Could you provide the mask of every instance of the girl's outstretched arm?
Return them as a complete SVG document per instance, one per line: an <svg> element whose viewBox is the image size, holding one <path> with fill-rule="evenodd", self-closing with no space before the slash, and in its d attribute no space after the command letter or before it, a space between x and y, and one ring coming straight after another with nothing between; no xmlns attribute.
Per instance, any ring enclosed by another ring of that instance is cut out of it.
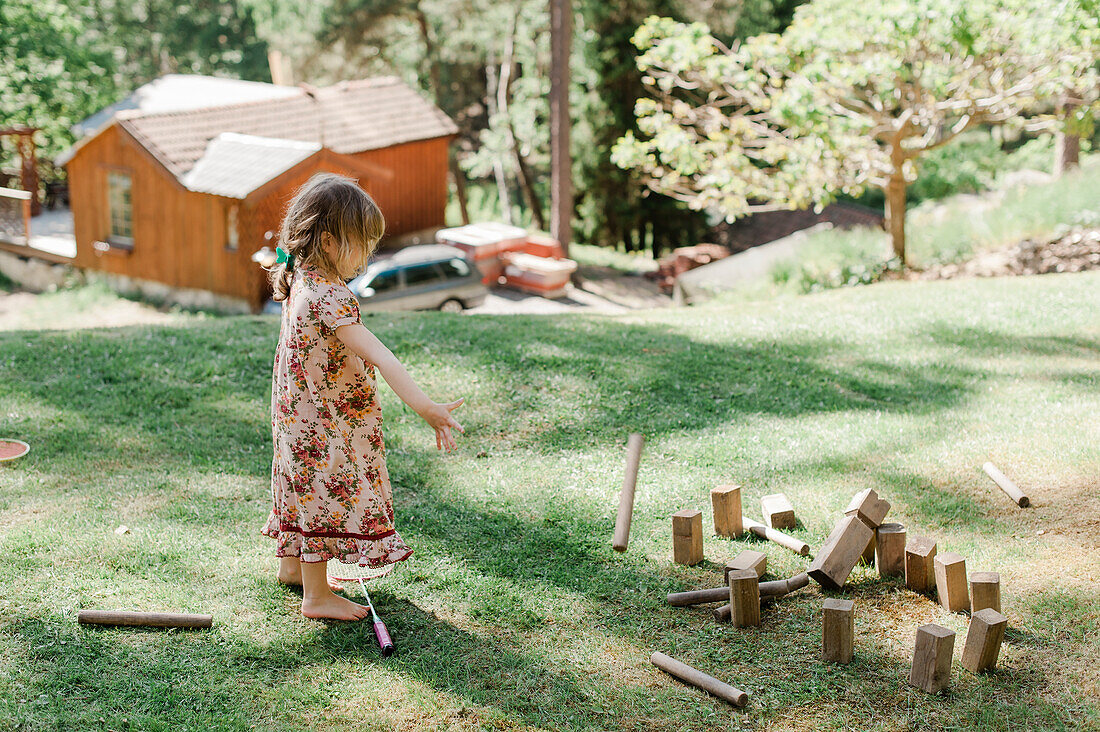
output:
<svg viewBox="0 0 1100 732"><path fill-rule="evenodd" d="M437 449L452 451L456 446L451 430L465 431L450 413L464 402L462 398L450 403L437 403L428 397L413 380L403 365L382 342L361 324L349 324L337 327L335 333L340 340L365 361L374 365L394 392L436 431Z"/></svg>

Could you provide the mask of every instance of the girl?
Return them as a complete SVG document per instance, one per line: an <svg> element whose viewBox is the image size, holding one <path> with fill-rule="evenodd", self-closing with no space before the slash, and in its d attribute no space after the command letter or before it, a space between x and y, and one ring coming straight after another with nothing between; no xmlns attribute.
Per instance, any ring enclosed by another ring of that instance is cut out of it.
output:
<svg viewBox="0 0 1100 732"><path fill-rule="evenodd" d="M274 507L262 533L277 540L278 580L303 586L303 616L357 621L369 615L369 608L335 594L327 575L327 559L375 567L390 565L408 558L413 552L395 531L391 488L385 461L375 370L379 371L396 394L435 429L438 449L450 451L455 447L452 430L464 431L451 414L464 400L440 405L426 396L391 352L361 324L357 299L343 282L363 269L384 231L384 218L373 200L352 180L333 174L316 174L299 190L290 204L280 230L279 264L271 272L275 300L283 302L280 338L275 356L272 395L273 462L272 485Z"/></svg>

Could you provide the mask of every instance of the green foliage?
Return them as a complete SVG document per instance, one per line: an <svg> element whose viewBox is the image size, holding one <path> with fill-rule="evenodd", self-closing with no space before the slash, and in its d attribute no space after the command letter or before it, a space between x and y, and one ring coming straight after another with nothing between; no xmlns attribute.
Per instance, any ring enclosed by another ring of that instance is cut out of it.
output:
<svg viewBox="0 0 1100 732"><path fill-rule="evenodd" d="M869 185L901 191L900 207L904 208L904 186L915 178L917 159L977 124L1001 124L1017 118L1021 111L1048 108L1063 91L1080 85L1095 99L1096 79L1095 49L1100 41L1097 18L1085 7L1091 0L1037 5L1027 0L891 0L873 3L850 0L817 0L796 10L794 23L781 35L765 34L729 48L700 24L685 25L666 18L649 18L634 37L651 94L636 105L640 135L628 134L615 146L614 159L622 167L642 171L652 189L679 197L698 209L713 209L730 220L754 211L824 205L840 194L855 195ZM894 240L895 251L903 252L903 242Z"/></svg>
<svg viewBox="0 0 1100 732"><path fill-rule="evenodd" d="M268 80L266 46L257 36L249 7L229 0L97 0L93 3L76 0L5 0L0 6L0 112L4 124L20 123L43 128L37 139L43 160L49 160L74 142L69 127L117 100L138 86L166 73L218 74L253 80Z"/></svg>
<svg viewBox="0 0 1100 732"><path fill-rule="evenodd" d="M68 127L117 99L119 91L113 74L115 62L109 49L100 44L88 41L88 12L78 12L59 0L4 0L0 5L0 126L20 124L42 128L35 141L41 146L40 155L47 158L65 148L72 141ZM17 164L9 148L1 161L5 166Z"/></svg>

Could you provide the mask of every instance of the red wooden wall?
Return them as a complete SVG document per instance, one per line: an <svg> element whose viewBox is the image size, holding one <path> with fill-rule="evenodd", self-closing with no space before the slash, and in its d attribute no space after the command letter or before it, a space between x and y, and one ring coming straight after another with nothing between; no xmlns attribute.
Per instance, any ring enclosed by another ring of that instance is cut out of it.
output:
<svg viewBox="0 0 1100 732"><path fill-rule="evenodd" d="M387 220L387 235L397 235L443 224L446 203L448 138L440 138L360 153L347 157L392 170L394 176L372 176L347 168L337 156L325 154L288 172L254 201L244 202L188 191L131 137L113 126L83 146L67 166L77 248L75 265L184 288L200 289L246 299L256 308L269 296L266 275L250 258L257 249L275 242L264 237L266 231L276 232L286 205L295 190L313 174L323 170L353 176L376 199ZM105 240L109 232L106 174L113 169L130 174L134 248L129 254L96 254L92 242ZM229 207L238 204L239 246L237 251L228 251L226 224Z"/></svg>

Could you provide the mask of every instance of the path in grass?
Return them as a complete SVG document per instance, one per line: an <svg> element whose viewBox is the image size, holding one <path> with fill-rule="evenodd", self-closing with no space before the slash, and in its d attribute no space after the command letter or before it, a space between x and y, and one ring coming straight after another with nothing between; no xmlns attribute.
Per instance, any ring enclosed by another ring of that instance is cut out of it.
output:
<svg viewBox="0 0 1100 732"><path fill-rule="evenodd" d="M385 729L710 730L721 728L987 729L1080 728L1099 725L1100 597L1100 368L1098 274L891 285L711 309L672 310L618 317L456 317L435 313L367 316L367 323L397 352L432 395L468 397L462 450L449 457L435 456L430 432L384 388L383 401L400 530L418 553L398 574L373 592L401 652L382 662L369 627L306 621L296 614L299 595L274 583L271 542L257 534L267 511L269 372L278 325L270 318L230 318L108 330L0 333L0 436L22 437L35 448L0 475L0 729L344 729L363 724ZM721 564L745 547L765 551L775 578L802 570L807 561L771 544L706 536L706 564L690 569L672 565L669 514L682 508L708 509L710 487L729 480L743 484L746 509L756 515L762 494L786 491L804 524L796 533L817 549L854 491L873 485L895 505L890 517L966 556L970 570L1000 570L1009 629L998 672L978 678L955 666L951 692L930 697L905 685L915 627L935 621L965 634L966 620L860 568L844 594L857 602L857 652L852 666L828 668L817 662L821 590L814 585L766 611L761 629L739 630L713 624L709 610L664 607L665 592L719 584ZM214 612L214 630L189 633L81 628L74 616L83 607ZM627 431L648 434L629 553L609 549ZM648 665L652 650L665 650L754 694L743 713L674 682ZM990 458L1028 490L1035 507L1018 510L980 473Z"/></svg>

